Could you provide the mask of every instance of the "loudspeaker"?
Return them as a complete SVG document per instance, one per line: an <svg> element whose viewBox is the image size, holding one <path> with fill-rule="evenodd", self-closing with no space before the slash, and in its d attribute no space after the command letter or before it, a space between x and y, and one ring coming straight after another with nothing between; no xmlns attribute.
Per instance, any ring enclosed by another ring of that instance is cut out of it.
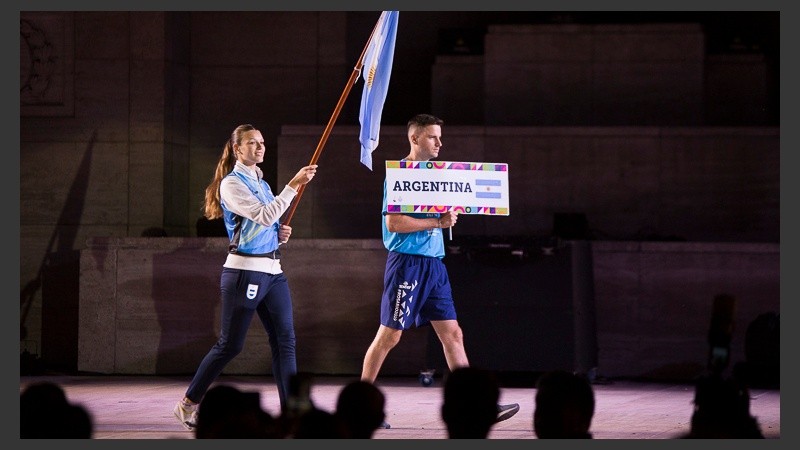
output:
<svg viewBox="0 0 800 450"><path fill-rule="evenodd" d="M459 322L463 330L465 346L470 365L501 372L542 372L561 369L595 376L597 363L597 349L591 247L587 241L563 241L556 238L529 239L525 238L464 238L447 244L448 252L444 259L450 279ZM431 329L429 336L428 367L444 372L447 367L436 333Z"/></svg>
<svg viewBox="0 0 800 450"><path fill-rule="evenodd" d="M559 238L567 240L585 240L590 238L590 230L587 217L584 213L555 213L553 217L553 235Z"/></svg>
<svg viewBox="0 0 800 450"><path fill-rule="evenodd" d="M482 55L484 52L484 44L483 39L485 34L483 30L474 28L447 28L439 30L438 44L437 49L439 55L450 55L454 54L463 55Z"/></svg>

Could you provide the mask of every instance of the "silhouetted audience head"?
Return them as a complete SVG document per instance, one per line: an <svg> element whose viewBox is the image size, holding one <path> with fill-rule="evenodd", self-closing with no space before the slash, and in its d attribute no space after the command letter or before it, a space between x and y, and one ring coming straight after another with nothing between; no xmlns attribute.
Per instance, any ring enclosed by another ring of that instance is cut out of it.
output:
<svg viewBox="0 0 800 450"><path fill-rule="evenodd" d="M694 411L691 418L691 430L684 438L702 438L725 439L731 438L748 439L760 439L764 438L757 420L750 413L750 407L749 390L733 379L724 379L719 376L708 376L700 379L696 386L694 402Z"/></svg>
<svg viewBox="0 0 800 450"><path fill-rule="evenodd" d="M595 399L593 389L589 380L586 376L561 370L556 370L543 373L536 382L535 407L533 421L534 432L539 439L547 439L554 438L569 439L592 438L590 429L595 407Z"/></svg>
<svg viewBox="0 0 800 450"><path fill-rule="evenodd" d="M295 439L342 439L350 437L344 423L333 413L314 407L302 413L295 422L293 431L285 437Z"/></svg>
<svg viewBox="0 0 800 450"><path fill-rule="evenodd" d="M375 431L381 425L385 418L385 396L377 386L367 381L359 380L348 383L340 392L337 401L335 413L346 426L350 438L365 439L372 438Z"/></svg>
<svg viewBox="0 0 800 450"><path fill-rule="evenodd" d="M199 439L261 438L276 438L274 419L270 414L263 410L260 404L260 396L258 392L243 392L231 385L219 384L208 390L201 403L198 410L195 437Z"/></svg>
<svg viewBox="0 0 800 450"><path fill-rule="evenodd" d="M493 373L487 370L471 367L461 367L453 370L445 381L443 392L443 402L441 408L441 416L446 425L449 439L480 438L487 438L492 427L496 421L500 394L499 383Z"/></svg>
<svg viewBox="0 0 800 450"><path fill-rule="evenodd" d="M86 408L81 405L70 403L63 388L56 383L44 381L28 385L20 394L20 438L27 439L68 438L79 439L92 439L94 424L92 417Z"/></svg>

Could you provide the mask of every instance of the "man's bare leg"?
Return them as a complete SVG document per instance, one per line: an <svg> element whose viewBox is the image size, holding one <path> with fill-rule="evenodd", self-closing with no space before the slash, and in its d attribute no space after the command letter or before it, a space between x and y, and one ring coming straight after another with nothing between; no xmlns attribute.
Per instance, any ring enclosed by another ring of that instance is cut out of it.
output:
<svg viewBox="0 0 800 450"><path fill-rule="evenodd" d="M442 321L430 321L442 345L444 354L448 367L451 371L458 367L466 367L470 365L465 350L463 339L463 332L456 320L444 320Z"/></svg>
<svg viewBox="0 0 800 450"><path fill-rule="evenodd" d="M456 320L447 320L443 321L430 321L442 345L444 353L448 366L451 371L459 367L468 367L469 363L467 358L463 341L463 332ZM513 404L497 405L498 412L496 422L507 420L516 414L519 410L519 403L511 403Z"/></svg>
<svg viewBox="0 0 800 450"><path fill-rule="evenodd" d="M402 334L402 330L392 329L381 324L375 337L368 349L365 355L362 368L361 380L374 383L385 359L388 354L399 342Z"/></svg>

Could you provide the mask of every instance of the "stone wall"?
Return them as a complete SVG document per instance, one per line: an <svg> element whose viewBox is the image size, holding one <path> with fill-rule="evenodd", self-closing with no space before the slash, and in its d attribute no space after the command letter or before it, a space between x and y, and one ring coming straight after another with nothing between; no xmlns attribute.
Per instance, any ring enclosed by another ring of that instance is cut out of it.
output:
<svg viewBox="0 0 800 450"><path fill-rule="evenodd" d="M509 163L510 216L462 216L454 233L462 235L549 236L553 231L555 214L568 213L585 214L590 232L582 238L602 240L663 240L703 242L779 242L780 233L780 129L769 127L499 127L449 126L445 122L439 160ZM319 161L319 173L304 192L292 220L295 238L372 238L378 234L385 161L402 159L409 153L405 127L382 126L380 146L374 151L372 172L359 162L358 128L341 126L332 131ZM308 161L324 128L307 126L283 126L279 141L278 183L281 188Z"/></svg>
<svg viewBox="0 0 800 450"><path fill-rule="evenodd" d="M590 274L576 272L577 276L593 278L591 288L579 295L590 295L597 336L576 336L577 340L596 338L597 374L609 377L641 377L690 380L705 369L708 346L707 338L714 295L727 292L737 299L731 354L732 363L745 360L744 342L747 325L762 313L780 311L779 245L628 242L591 242ZM80 258L80 319L74 334L78 335L78 369L83 372L109 374L191 374L217 337L219 322L219 275L226 251L225 238L126 238L90 240ZM359 375L362 359L378 327L379 303L386 252L379 240L314 240L293 238L284 249L283 263L293 296L298 344L298 368L318 374ZM514 291L520 299L486 298L485 303L525 305L511 322L497 323L481 320L481 329L465 336L467 350L486 346L479 336L501 336L500 327L523 328L534 322L573 320L572 313L545 318L524 316L544 311L532 293L542 289L543 272L522 279L500 269L492 279L508 284L503 292ZM425 328L408 330L396 349L389 356L382 371L383 375L415 375L430 362L429 330ZM230 374L270 374L270 351L261 324L254 319L244 350L225 370ZM558 353L568 351L568 342L550 342L562 336L544 334L534 342L492 342L492 345L539 353L541 364L565 359ZM515 360L498 361L496 369L524 370ZM473 287L491 292L478 276ZM568 267L539 265L540 269L574 270ZM534 260L540 248L528 247L529 257ZM534 361L530 368L533 372L545 368ZM569 279L572 275L558 272L551 276ZM462 317L464 323L474 323L474 318ZM473 364L483 364L479 357Z"/></svg>

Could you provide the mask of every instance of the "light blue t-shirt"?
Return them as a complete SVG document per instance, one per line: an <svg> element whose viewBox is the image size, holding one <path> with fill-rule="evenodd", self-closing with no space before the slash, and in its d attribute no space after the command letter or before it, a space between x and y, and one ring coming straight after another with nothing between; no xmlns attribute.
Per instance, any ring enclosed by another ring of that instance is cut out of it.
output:
<svg viewBox="0 0 800 450"><path fill-rule="evenodd" d="M387 189L386 180L384 180L383 199L382 216L382 235L384 244L387 250L400 253L433 257L442 259L445 255L442 229L436 228L409 233L393 233L388 231L384 217L387 213ZM402 213L417 218L440 218L440 213Z"/></svg>

